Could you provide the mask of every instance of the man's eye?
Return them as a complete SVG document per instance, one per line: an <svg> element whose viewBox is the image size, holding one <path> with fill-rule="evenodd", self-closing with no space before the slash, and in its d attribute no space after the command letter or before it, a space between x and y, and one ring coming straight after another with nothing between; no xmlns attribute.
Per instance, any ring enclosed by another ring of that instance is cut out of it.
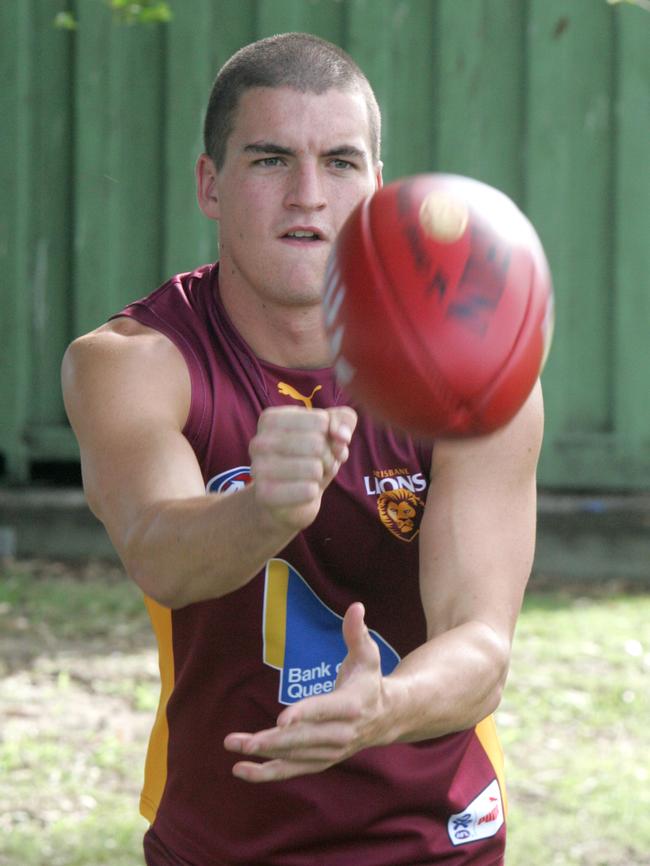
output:
<svg viewBox="0 0 650 866"><path fill-rule="evenodd" d="M341 170L345 170L354 168L354 164L345 159L332 159L331 164L333 168Z"/></svg>
<svg viewBox="0 0 650 866"><path fill-rule="evenodd" d="M283 164L282 158L276 156L274 157L266 157L255 161L255 164L265 167L272 167L277 166Z"/></svg>

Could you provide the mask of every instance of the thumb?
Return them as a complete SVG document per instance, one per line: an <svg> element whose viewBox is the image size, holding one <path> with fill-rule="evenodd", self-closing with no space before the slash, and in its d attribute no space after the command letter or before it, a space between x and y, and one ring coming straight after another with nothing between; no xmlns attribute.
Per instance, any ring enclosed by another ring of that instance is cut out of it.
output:
<svg viewBox="0 0 650 866"><path fill-rule="evenodd" d="M340 467L349 458L349 448L357 421L357 414L351 407L341 406L327 409L328 415L328 461L325 465L325 484L327 485L337 473Z"/></svg>
<svg viewBox="0 0 650 866"><path fill-rule="evenodd" d="M347 610L343 621L342 632L348 653L339 671L337 686L341 685L360 667L380 668L379 648L370 635L364 619L365 611L363 604L355 602Z"/></svg>
<svg viewBox="0 0 650 866"><path fill-rule="evenodd" d="M366 636L369 638L368 630L365 621L365 606L360 602L355 602L348 607L343 620L342 629L344 640L349 653L353 654L358 651L362 651L363 642Z"/></svg>
<svg viewBox="0 0 650 866"><path fill-rule="evenodd" d="M334 442L339 442L344 445L349 445L358 420L357 413L349 406L328 407L327 411L329 416L329 437Z"/></svg>

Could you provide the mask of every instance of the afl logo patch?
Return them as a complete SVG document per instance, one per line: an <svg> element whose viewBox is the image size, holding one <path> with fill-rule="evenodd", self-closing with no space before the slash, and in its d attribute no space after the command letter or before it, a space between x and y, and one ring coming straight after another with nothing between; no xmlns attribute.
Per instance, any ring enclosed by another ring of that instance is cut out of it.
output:
<svg viewBox="0 0 650 866"><path fill-rule="evenodd" d="M218 474L208 481L206 488L206 493L215 493L230 494L242 489L252 481L250 466L239 466Z"/></svg>

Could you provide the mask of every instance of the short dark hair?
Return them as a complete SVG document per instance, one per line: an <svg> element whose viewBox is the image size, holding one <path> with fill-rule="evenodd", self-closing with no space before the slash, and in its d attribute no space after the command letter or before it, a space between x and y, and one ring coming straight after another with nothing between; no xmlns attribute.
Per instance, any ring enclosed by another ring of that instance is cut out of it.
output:
<svg viewBox="0 0 650 866"><path fill-rule="evenodd" d="M372 159L378 164L380 155L381 119L379 107L370 83L355 61L341 48L312 34L302 33L285 33L259 40L240 49L223 65L214 82L207 107L204 125L204 148L219 170L223 166L228 138L233 130L234 118L242 94L248 89L258 87L288 87L304 92L322 93L331 88L342 90L357 90L363 95L367 108Z"/></svg>

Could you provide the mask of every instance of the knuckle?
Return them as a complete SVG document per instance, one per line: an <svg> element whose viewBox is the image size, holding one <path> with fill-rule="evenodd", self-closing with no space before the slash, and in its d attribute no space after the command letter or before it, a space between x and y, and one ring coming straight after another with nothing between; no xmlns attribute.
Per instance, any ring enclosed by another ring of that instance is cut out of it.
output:
<svg viewBox="0 0 650 866"><path fill-rule="evenodd" d="M306 470L306 475L310 480L318 482L322 480L324 473L324 468L322 460L310 460L307 465Z"/></svg>
<svg viewBox="0 0 650 866"><path fill-rule="evenodd" d="M252 460L251 461L251 475L255 481L256 480L268 474L268 461L267 456L260 452L251 453Z"/></svg>
<svg viewBox="0 0 650 866"><path fill-rule="evenodd" d="M361 699L356 696L352 696L349 701L347 715L349 719L353 720L357 720L361 718L363 714L363 704Z"/></svg>
<svg viewBox="0 0 650 866"><path fill-rule="evenodd" d="M311 431L304 437L303 444L304 451L307 456L320 457L325 447L325 440L323 435L316 431Z"/></svg>
<svg viewBox="0 0 650 866"><path fill-rule="evenodd" d="M262 477L255 477L255 487L256 497L259 502L266 505L273 504L277 499L277 490L272 481L262 476Z"/></svg>
<svg viewBox="0 0 650 866"><path fill-rule="evenodd" d="M264 432L258 432L249 443L249 452L252 456L266 454L270 453L274 448L274 437L268 433Z"/></svg>
<svg viewBox="0 0 650 866"><path fill-rule="evenodd" d="M319 482L315 481L315 480L304 482L304 499L307 501L311 501L315 500L319 498L321 493Z"/></svg>
<svg viewBox="0 0 650 866"><path fill-rule="evenodd" d="M325 431L328 429L330 421L330 413L328 409L315 408L310 411L310 416L313 420L314 426L321 431Z"/></svg>

